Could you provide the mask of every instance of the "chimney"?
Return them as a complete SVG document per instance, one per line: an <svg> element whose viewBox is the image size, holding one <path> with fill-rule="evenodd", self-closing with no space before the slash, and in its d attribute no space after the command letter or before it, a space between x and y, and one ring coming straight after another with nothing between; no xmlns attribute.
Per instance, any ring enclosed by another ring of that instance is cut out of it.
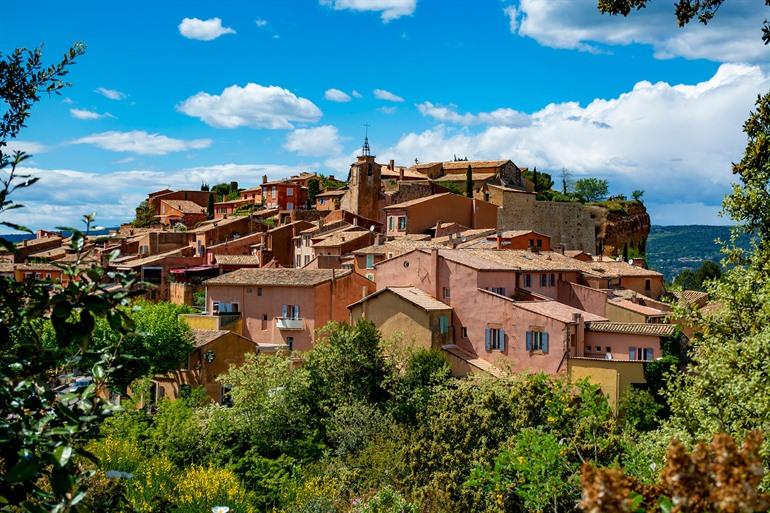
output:
<svg viewBox="0 0 770 513"><path fill-rule="evenodd" d="M268 182L268 178L267 175L263 175L262 178L262 184L264 184Z"/></svg>
<svg viewBox="0 0 770 513"><path fill-rule="evenodd" d="M503 241L502 237L502 233L499 229L496 234L496 249L498 249L498 250L502 249L502 241Z"/></svg>
<svg viewBox="0 0 770 513"><path fill-rule="evenodd" d="M434 233L434 237L438 237L439 235L440 229L442 222L442 220L438 219L436 222Z"/></svg>
<svg viewBox="0 0 770 513"><path fill-rule="evenodd" d="M578 312L574 312L573 315L573 322L577 324L579 324L581 323L583 319L582 314Z"/></svg>
<svg viewBox="0 0 770 513"><path fill-rule="evenodd" d="M389 162L388 169L390 170L394 170L395 168L395 164L393 159L392 158Z"/></svg>
<svg viewBox="0 0 770 513"><path fill-rule="evenodd" d="M383 245L385 240L385 238L384 234L378 233L376 235L376 244L379 245Z"/></svg>
<svg viewBox="0 0 770 513"><path fill-rule="evenodd" d="M404 169L402 166L399 170L399 180L402 181L404 180Z"/></svg>

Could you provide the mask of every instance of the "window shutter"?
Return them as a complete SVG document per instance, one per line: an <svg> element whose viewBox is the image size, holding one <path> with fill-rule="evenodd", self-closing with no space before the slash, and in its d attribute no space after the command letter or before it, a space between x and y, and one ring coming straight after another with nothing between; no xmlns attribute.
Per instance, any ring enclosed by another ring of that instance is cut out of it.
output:
<svg viewBox="0 0 770 513"><path fill-rule="evenodd" d="M285 318L287 317L287 305L283 304L285 305L282 305L282 317Z"/></svg>
<svg viewBox="0 0 770 513"><path fill-rule="evenodd" d="M525 347L528 352L532 350L532 332L528 331L526 333L526 338Z"/></svg>
<svg viewBox="0 0 770 513"><path fill-rule="evenodd" d="M629 360L636 360L636 348L634 347L630 347L629 350Z"/></svg>
<svg viewBox="0 0 770 513"><path fill-rule="evenodd" d="M549 335L547 332L543 332L541 336L542 338L542 352L544 353L548 353L549 351Z"/></svg>
<svg viewBox="0 0 770 513"><path fill-rule="evenodd" d="M300 319L301 318L300 311L300 307L299 305L295 305L295 317L296 319Z"/></svg>
<svg viewBox="0 0 770 513"><path fill-rule="evenodd" d="M499 342L499 347L501 351L505 351L505 335L504 330L500 329L498 332L499 334L500 344Z"/></svg>
<svg viewBox="0 0 770 513"><path fill-rule="evenodd" d="M491 338L490 330L489 328L485 328L485 347L486 351L490 351L491 349L491 341L490 336Z"/></svg>

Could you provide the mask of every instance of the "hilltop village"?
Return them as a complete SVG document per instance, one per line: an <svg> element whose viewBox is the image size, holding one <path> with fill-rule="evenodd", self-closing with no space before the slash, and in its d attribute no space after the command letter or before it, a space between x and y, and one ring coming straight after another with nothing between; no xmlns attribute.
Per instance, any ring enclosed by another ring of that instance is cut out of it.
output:
<svg viewBox="0 0 770 513"><path fill-rule="evenodd" d="M154 378L156 397L177 397L184 386L203 386L214 401L225 401L227 390L215 379L251 352L306 351L313 347L317 329L332 321L371 320L382 333L412 347L433 348L445 354L456 377L478 372L498 376L511 371L533 371L587 378L599 384L615 408L624 389L645 382L643 362L660 358L665 341L677 334L662 274L644 267L644 258L622 258L630 250L642 256L650 220L639 201L627 202L626 215L619 217L601 206L538 199L537 176L508 160L417 163L410 167L377 163L366 140L345 181L308 172L243 188L236 187L221 195L205 186L198 190L161 190L150 193L136 214L150 221L123 225L111 234L87 237L88 258L78 265L101 265L115 270L134 271L149 285L149 299L198 306L200 313L185 316L195 336L195 348L180 371ZM0 254L0 274L20 281L33 278L64 282L68 279L61 266L80 258L62 233L39 231L36 238L17 244L17 253ZM707 302L706 294L687 290L675 298L702 307ZM107 259L117 249L119 257Z"/></svg>

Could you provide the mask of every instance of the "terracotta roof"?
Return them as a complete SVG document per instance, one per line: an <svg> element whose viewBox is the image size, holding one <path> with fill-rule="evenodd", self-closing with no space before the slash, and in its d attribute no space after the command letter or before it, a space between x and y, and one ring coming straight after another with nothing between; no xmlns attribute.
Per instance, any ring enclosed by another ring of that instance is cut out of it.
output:
<svg viewBox="0 0 770 513"><path fill-rule="evenodd" d="M240 199L229 200L227 201L215 202L215 205L221 205L240 204L247 204L251 202L251 200L247 199L242 199L238 198Z"/></svg>
<svg viewBox="0 0 770 513"><path fill-rule="evenodd" d="M33 247L37 245L41 245L59 241L59 242L63 241L63 237L54 236L49 237L44 237L26 240L16 243L16 247L19 248Z"/></svg>
<svg viewBox="0 0 770 513"><path fill-rule="evenodd" d="M209 220L205 221L195 228L186 232L188 233L203 233L218 227L226 226L230 224L236 223L245 219L248 219L248 214L236 215L225 218L214 220ZM259 223L260 221L255 220L255 223Z"/></svg>
<svg viewBox="0 0 770 513"><path fill-rule="evenodd" d="M214 258L217 264L222 265L260 265L260 260L258 256L246 255L215 255Z"/></svg>
<svg viewBox="0 0 770 513"><path fill-rule="evenodd" d="M399 238L389 241L387 241L382 244L375 244L353 251L352 254L357 255L365 255L369 254L380 255L386 255L392 252L395 257L418 248L444 247L441 244L430 240L423 240L417 241L403 238Z"/></svg>
<svg viewBox="0 0 770 513"><path fill-rule="evenodd" d="M586 327L589 331L609 333L629 334L636 335L665 337L674 335L675 326L671 324L635 323L630 323L603 321L598 322L593 321L586 323Z"/></svg>
<svg viewBox="0 0 770 513"><path fill-rule="evenodd" d="M499 368L477 356L453 344L451 344L442 346L442 350L464 361L477 369L495 377L503 377L505 373Z"/></svg>
<svg viewBox="0 0 770 513"><path fill-rule="evenodd" d="M166 200L162 199L161 202L166 204L175 209L178 210L184 214L205 214L206 210L205 208L191 201L187 200L176 200L170 199Z"/></svg>
<svg viewBox="0 0 770 513"><path fill-rule="evenodd" d="M573 258L580 255L586 255L590 256L590 254L582 250L565 250L563 255Z"/></svg>
<svg viewBox="0 0 770 513"><path fill-rule="evenodd" d="M451 310L452 307L434 298L419 288L413 287L387 287L375 292L348 306L350 308L355 305L365 302L387 291L395 294L407 301L427 311L438 311Z"/></svg>
<svg viewBox="0 0 770 513"><path fill-rule="evenodd" d="M211 342L227 334L229 330L213 330L197 329L193 329L192 332L195 347L199 348L206 345Z"/></svg>
<svg viewBox="0 0 770 513"><path fill-rule="evenodd" d="M690 290L685 290L681 291L676 291L672 292L672 295L682 302L686 304L695 304L701 306L705 305L705 304L708 299L708 293L700 291Z"/></svg>
<svg viewBox="0 0 770 513"><path fill-rule="evenodd" d="M348 231L341 231L330 234L314 244L313 247L335 247L356 240L366 237L372 237L371 233L367 230L355 231L352 230Z"/></svg>
<svg viewBox="0 0 770 513"><path fill-rule="evenodd" d="M446 249L440 250L440 255L449 260L480 270L505 270L547 272L570 271L583 271L585 263L565 256L557 252L534 252L527 250L502 250L479 248L467 248L465 249Z"/></svg>
<svg viewBox="0 0 770 513"><path fill-rule="evenodd" d="M317 194L316 197L327 197L340 196L344 195L347 191L347 189L339 189L335 190L331 190L321 193Z"/></svg>
<svg viewBox="0 0 770 513"><path fill-rule="evenodd" d="M663 276L661 273L626 263L628 262L608 260L605 259L600 261L596 260L585 263L593 274L601 275L614 276L659 277Z"/></svg>
<svg viewBox="0 0 770 513"><path fill-rule="evenodd" d="M613 298L607 303L647 316L661 316L666 315L667 312L651 307L642 305L626 299Z"/></svg>
<svg viewBox="0 0 770 513"><path fill-rule="evenodd" d="M435 194L429 196L418 198L400 203L391 205L384 207L385 210L392 209L409 207L414 205L433 201L441 197L452 195L462 198L467 199L463 196L457 195L450 192L441 193Z"/></svg>
<svg viewBox="0 0 770 513"><path fill-rule="evenodd" d="M207 285L272 286L297 287L313 287L331 280L333 275L337 279L350 275L352 270L313 269L289 268L263 268L255 269L243 268L202 282Z"/></svg>
<svg viewBox="0 0 770 513"><path fill-rule="evenodd" d="M53 264L43 263L17 263L15 264L2 264L12 266L12 269L24 271L60 271L61 269Z"/></svg>
<svg viewBox="0 0 770 513"><path fill-rule="evenodd" d="M548 300L550 301L513 301L516 307L541 315L567 323L574 322L574 315L579 313L585 322L596 321L603 321L607 318L584 311L556 301Z"/></svg>
<svg viewBox="0 0 770 513"><path fill-rule="evenodd" d="M167 257L174 256L180 256L183 254L183 250L188 248L178 248L171 251L129 261L123 262L116 267L121 268L137 268L152 263L160 261Z"/></svg>

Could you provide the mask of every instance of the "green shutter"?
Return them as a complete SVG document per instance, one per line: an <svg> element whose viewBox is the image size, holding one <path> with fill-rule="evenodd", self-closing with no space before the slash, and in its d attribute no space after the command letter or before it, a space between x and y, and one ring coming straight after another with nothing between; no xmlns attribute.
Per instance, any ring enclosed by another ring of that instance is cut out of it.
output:
<svg viewBox="0 0 770 513"><path fill-rule="evenodd" d="M485 347L486 351L491 351L491 343L490 336L491 338L490 330L489 328L485 328Z"/></svg>
<svg viewBox="0 0 770 513"><path fill-rule="evenodd" d="M547 332L543 332L541 336L542 338L542 352L544 353L548 353L549 351L549 335Z"/></svg>
<svg viewBox="0 0 770 513"><path fill-rule="evenodd" d="M526 334L526 338L525 347L526 351L530 352L532 349L532 337L533 333L527 330Z"/></svg>

